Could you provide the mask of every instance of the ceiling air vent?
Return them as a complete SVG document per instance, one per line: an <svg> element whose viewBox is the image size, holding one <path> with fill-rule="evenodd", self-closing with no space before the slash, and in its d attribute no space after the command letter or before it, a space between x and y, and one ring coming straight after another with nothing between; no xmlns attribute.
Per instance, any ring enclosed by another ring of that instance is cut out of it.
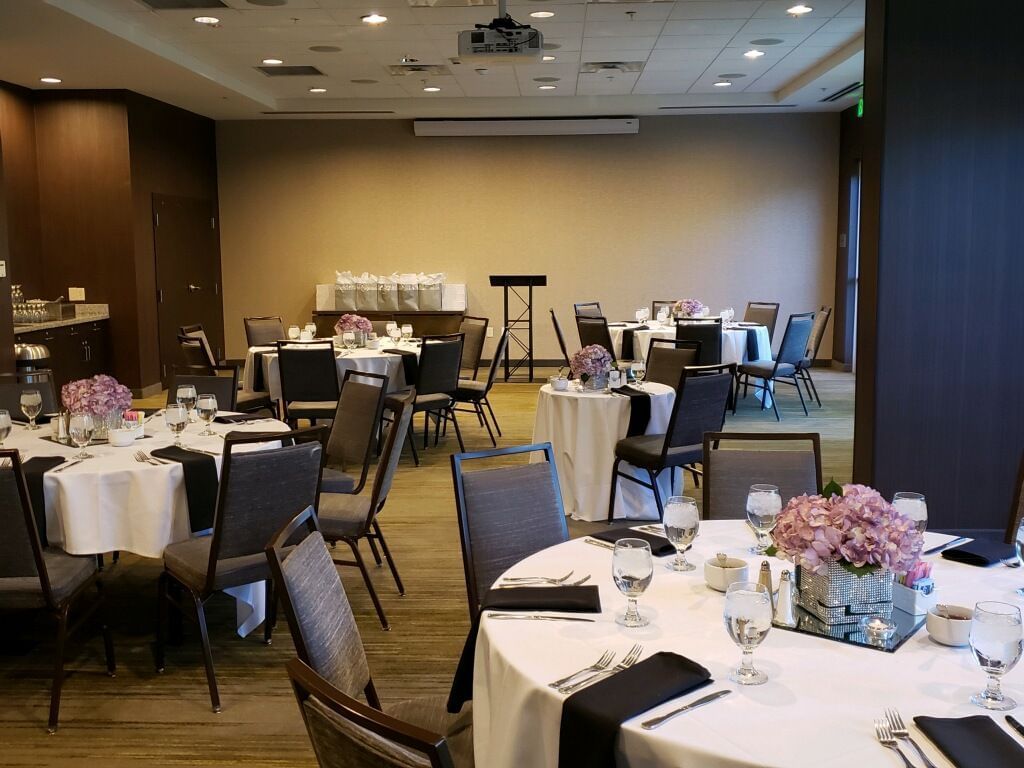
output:
<svg viewBox="0 0 1024 768"><path fill-rule="evenodd" d="M180 10L221 9L229 7L220 0L139 0L145 5L155 10Z"/></svg>
<svg viewBox="0 0 1024 768"><path fill-rule="evenodd" d="M388 67L390 74L397 76L416 75L447 75L451 74L447 66L443 65L415 64L400 64L398 65L391 65Z"/></svg>
<svg viewBox="0 0 1024 768"><path fill-rule="evenodd" d="M306 65L278 65L276 66L259 66L255 68L270 77L307 76L322 76L323 74L317 67Z"/></svg>
<svg viewBox="0 0 1024 768"><path fill-rule="evenodd" d="M853 93L862 87L863 83L859 82L855 82L837 91L832 94L821 99L820 102L833 102Z"/></svg>
<svg viewBox="0 0 1024 768"><path fill-rule="evenodd" d="M643 68L643 62L635 61L628 62L616 61L610 62L589 62L582 65L578 71L582 74L592 74L607 71L617 71L625 73L640 72Z"/></svg>

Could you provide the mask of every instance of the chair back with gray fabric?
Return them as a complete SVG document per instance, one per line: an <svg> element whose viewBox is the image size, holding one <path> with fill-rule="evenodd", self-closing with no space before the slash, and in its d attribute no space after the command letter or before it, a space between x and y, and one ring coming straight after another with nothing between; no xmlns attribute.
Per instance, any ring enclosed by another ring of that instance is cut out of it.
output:
<svg viewBox="0 0 1024 768"><path fill-rule="evenodd" d="M0 528L3 533L0 537L0 608L18 608L26 606L14 601L14 595L19 593L19 599L24 601L24 593L34 591L37 587L41 589L40 597L51 607L56 607L50 589L42 551L42 547L32 510L19 452L11 449L2 449L0 455Z"/></svg>
<svg viewBox="0 0 1024 768"><path fill-rule="evenodd" d="M329 341L307 343L279 341L277 345L282 398L286 403L299 402L325 402L336 403L339 397L338 371L333 342Z"/></svg>
<svg viewBox="0 0 1024 768"><path fill-rule="evenodd" d="M804 365L809 366L813 364L823 339L826 328L832 312L830 307L822 305L815 314L813 324L804 357L805 357Z"/></svg>
<svg viewBox="0 0 1024 768"><path fill-rule="evenodd" d="M416 386L417 395L453 394L457 389L463 351L464 337L462 333L424 337L421 347Z"/></svg>
<svg viewBox="0 0 1024 768"><path fill-rule="evenodd" d="M704 480L702 513L705 519L746 519L746 498L751 485L761 483L778 486L784 506L791 498L804 494L819 494L822 488L821 471L820 437L818 433L745 433L709 432L704 436L703 461Z"/></svg>
<svg viewBox="0 0 1024 768"><path fill-rule="evenodd" d="M217 358L206 334L201 324L187 325L181 326L179 330L179 337L183 336L200 341L206 364L212 368L218 364Z"/></svg>
<svg viewBox="0 0 1024 768"><path fill-rule="evenodd" d="M466 315L460 323L459 331L464 337L461 365L461 369L469 374L465 378L476 379L483 351L489 320L488 318L476 317Z"/></svg>
<svg viewBox="0 0 1024 768"><path fill-rule="evenodd" d="M48 369L42 369L36 371L0 374L0 408L6 409L14 420L28 419L22 414L20 400L21 394L26 391L34 390L39 393L41 400L41 414L54 414L58 409L56 398L52 371Z"/></svg>
<svg viewBox="0 0 1024 768"><path fill-rule="evenodd" d="M660 339L652 337L646 359L646 381L663 384L675 388L679 383L685 368L694 364L699 357L701 343L696 341L684 341L668 339Z"/></svg>
<svg viewBox="0 0 1024 768"><path fill-rule="evenodd" d="M1016 542L1018 532L1024 520L1024 454L1022 454L1011 506L1005 538L1005 543L1012 544Z"/></svg>
<svg viewBox="0 0 1024 768"><path fill-rule="evenodd" d="M489 393L495 381L499 368L507 347L510 332L508 327L503 327L490 364L488 371L485 393L485 396Z"/></svg>
<svg viewBox="0 0 1024 768"><path fill-rule="evenodd" d="M260 317L244 317L244 324L248 347L261 346L271 346L286 338L283 322L281 316L264 316Z"/></svg>
<svg viewBox="0 0 1024 768"><path fill-rule="evenodd" d="M773 339L780 305L776 302L763 302L753 301L747 303L743 318L744 322L753 322L767 327L770 344Z"/></svg>
<svg viewBox="0 0 1024 768"><path fill-rule="evenodd" d="M652 301L651 310L651 319L657 319L659 313L662 309L666 309L669 317L671 319L675 302L674 300L657 300Z"/></svg>
<svg viewBox="0 0 1024 768"><path fill-rule="evenodd" d="M574 303L574 312L577 317L599 318L604 316L600 306L599 302Z"/></svg>
<svg viewBox="0 0 1024 768"><path fill-rule="evenodd" d="M696 364L701 365L716 365L722 362L722 323L720 319L705 321L682 321L677 324L676 331L676 340L683 341L699 342L701 346L697 357Z"/></svg>
<svg viewBox="0 0 1024 768"><path fill-rule="evenodd" d="M700 446L705 432L721 430L724 424L726 410L734 379L733 375L725 373L697 376L689 375L684 371L677 390L663 448L663 458L667 458L670 449L688 446Z"/></svg>
<svg viewBox="0 0 1024 768"><path fill-rule="evenodd" d="M371 499L369 524L376 513L380 511L390 492L414 411L414 403L419 391L413 388L409 388L403 392L391 393L390 406L392 413L392 421L384 437L383 445L374 478Z"/></svg>
<svg viewBox="0 0 1024 768"><path fill-rule="evenodd" d="M498 577L507 569L524 558L545 548L569 540L556 468L550 442L453 455L451 459L470 613L471 617L477 616L482 598ZM464 465L484 459L524 455L543 451L545 461L464 472Z"/></svg>
<svg viewBox="0 0 1024 768"><path fill-rule="evenodd" d="M178 386L194 386L197 395L212 394L216 397L219 410L235 411L237 388L237 369L233 369L235 375L229 376L205 375L196 375L189 373L179 373L176 369L172 374L167 392L166 405L177 403L176 395Z"/></svg>
<svg viewBox="0 0 1024 768"><path fill-rule="evenodd" d="M215 375L215 365L211 363L207 352L201 340L193 336L179 335L178 340L183 364L179 367L197 375Z"/></svg>
<svg viewBox="0 0 1024 768"><path fill-rule="evenodd" d="M804 358L806 351L814 320L815 313L810 312L790 315L776 360L776 364L789 364L795 366L799 366Z"/></svg>
<svg viewBox="0 0 1024 768"><path fill-rule="evenodd" d="M562 356L567 368L570 364L570 360L566 344L565 339L553 308L550 308L549 310L553 326Z"/></svg>
<svg viewBox="0 0 1024 768"><path fill-rule="evenodd" d="M582 316L577 316L576 321L580 342L582 348L592 345L598 345L604 348L611 356L614 362L616 357L606 318L602 317L593 318Z"/></svg>
<svg viewBox="0 0 1024 768"><path fill-rule="evenodd" d="M360 475L357 486L361 488L367 475L387 391L388 379L386 375L360 372L350 369L345 371L337 409L331 426L326 448L327 464L349 473L358 468Z"/></svg>

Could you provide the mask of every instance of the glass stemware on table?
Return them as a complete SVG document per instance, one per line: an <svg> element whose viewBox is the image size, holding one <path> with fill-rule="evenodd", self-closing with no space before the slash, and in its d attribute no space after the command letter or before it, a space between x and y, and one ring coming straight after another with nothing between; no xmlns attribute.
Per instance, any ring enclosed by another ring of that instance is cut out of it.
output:
<svg viewBox="0 0 1024 768"><path fill-rule="evenodd" d="M290 325L287 331L287 335L290 340L298 340L301 334L301 329L296 325Z"/></svg>
<svg viewBox="0 0 1024 768"><path fill-rule="evenodd" d="M342 339L343 345L346 350L351 351L356 348L355 332L351 331L345 331L342 335Z"/></svg>
<svg viewBox="0 0 1024 768"><path fill-rule="evenodd" d="M763 642L772 626L773 611L770 593L765 585L754 582L737 582L730 585L727 590L724 611L725 626L730 637L740 648L742 652L741 664L729 674L730 680L742 685L759 685L767 681L768 677L763 671L755 669L753 665L753 650Z"/></svg>
<svg viewBox="0 0 1024 768"><path fill-rule="evenodd" d="M89 413L74 413L69 417L68 430L68 435L72 443L79 448L79 452L73 458L81 460L93 457L85 450L92 438L95 427L95 418Z"/></svg>
<svg viewBox="0 0 1024 768"><path fill-rule="evenodd" d="M776 525L778 517L782 509L781 495L777 486L768 484L755 484L750 486L746 502L746 514L748 522L754 530L757 537L757 544L749 550L751 554L763 556L771 542L769 535Z"/></svg>
<svg viewBox="0 0 1024 768"><path fill-rule="evenodd" d="M1024 652L1024 628L1020 610L1016 606L1001 602L985 601L976 604L973 615L970 632L970 645L979 664L989 677L985 690L971 696L971 702L988 710L1003 711L1014 709L1018 703L1004 694L1001 689L1001 678L1017 664Z"/></svg>
<svg viewBox="0 0 1024 768"><path fill-rule="evenodd" d="M399 327L396 322L390 321L386 324L386 332L393 345L398 345L402 335L401 329Z"/></svg>
<svg viewBox="0 0 1024 768"><path fill-rule="evenodd" d="M413 335L413 328L411 324L403 324L401 327L401 338L404 343L409 343Z"/></svg>
<svg viewBox="0 0 1024 768"><path fill-rule="evenodd" d="M696 503L693 498L685 496L673 496L668 499L664 509L664 518L663 522L666 535L669 541L676 549L676 557L665 566L670 570L685 572L694 570L695 566L686 560L685 552L690 548L698 533L700 519Z"/></svg>
<svg viewBox="0 0 1024 768"><path fill-rule="evenodd" d="M645 307L635 310L635 319L638 324L642 324L646 322L650 317L650 310Z"/></svg>
<svg viewBox="0 0 1024 768"><path fill-rule="evenodd" d="M3 448L4 442L11 432L13 427L13 423L9 412L4 409L0 409L0 448Z"/></svg>
<svg viewBox="0 0 1024 768"><path fill-rule="evenodd" d="M912 492L901 491L894 494L892 504L897 511L914 522L917 531L923 534L926 530L928 518L926 500L923 494Z"/></svg>
<svg viewBox="0 0 1024 768"><path fill-rule="evenodd" d="M197 392L195 386L191 385L182 385L177 387L176 394L176 400L177 404L185 407L190 422L194 420L193 412L196 404L197 396Z"/></svg>
<svg viewBox="0 0 1024 768"><path fill-rule="evenodd" d="M614 582L621 593L627 597L627 608L624 614L616 617L616 623L629 628L637 628L647 626L650 622L646 617L641 616L637 608L637 600L646 590L653 578L653 561L650 545L642 539L624 538L616 542L613 552L612 563L612 573Z"/></svg>
<svg viewBox="0 0 1024 768"><path fill-rule="evenodd" d="M634 380L636 381L637 389L644 391L643 381L646 374L646 368L645 363L641 361L639 361L632 363L631 370Z"/></svg>
<svg viewBox="0 0 1024 768"><path fill-rule="evenodd" d="M198 418L205 425L203 430L198 433L201 436L214 436L216 433L212 430L211 426L217 415L218 409L218 404L216 396L212 394L200 394L196 402L196 410Z"/></svg>
<svg viewBox="0 0 1024 768"><path fill-rule="evenodd" d="M181 439L181 435L189 423L189 418L188 409L181 403L167 406L164 415L166 424L169 430L174 434L175 438L174 445L178 447L182 446Z"/></svg>
<svg viewBox="0 0 1024 768"><path fill-rule="evenodd" d="M42 399L39 390L24 390L20 396L20 405L22 412L29 420L28 429L33 430L40 428L36 423L36 419L41 411L42 407Z"/></svg>

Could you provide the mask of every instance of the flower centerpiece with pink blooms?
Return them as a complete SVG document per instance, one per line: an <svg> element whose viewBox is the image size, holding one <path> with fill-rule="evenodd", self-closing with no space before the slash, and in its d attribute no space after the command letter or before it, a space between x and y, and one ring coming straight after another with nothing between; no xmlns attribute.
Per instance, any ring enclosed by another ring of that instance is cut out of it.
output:
<svg viewBox="0 0 1024 768"><path fill-rule="evenodd" d="M346 313L341 316L334 326L335 334L340 335L345 332L350 331L361 331L365 333L370 333L373 329L371 321L364 317L356 314Z"/></svg>
<svg viewBox="0 0 1024 768"><path fill-rule="evenodd" d="M582 382L585 387L593 389L602 388L612 365L612 356L603 346L594 344L582 348L573 355L570 362L570 369L574 376Z"/></svg>
<svg viewBox="0 0 1024 768"><path fill-rule="evenodd" d="M121 413L131 407L131 391L111 376L102 374L89 378L69 382L61 388L61 402L67 410L73 413L86 413L99 417L104 417L113 412Z"/></svg>
<svg viewBox="0 0 1024 768"><path fill-rule="evenodd" d="M676 301L673 307L673 311L676 316L689 317L697 317L702 315L708 308L700 300L689 298Z"/></svg>

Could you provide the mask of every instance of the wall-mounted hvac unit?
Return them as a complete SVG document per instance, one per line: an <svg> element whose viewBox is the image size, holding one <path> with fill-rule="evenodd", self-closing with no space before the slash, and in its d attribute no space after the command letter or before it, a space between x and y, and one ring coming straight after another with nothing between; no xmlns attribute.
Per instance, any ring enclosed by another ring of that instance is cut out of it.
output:
<svg viewBox="0 0 1024 768"><path fill-rule="evenodd" d="M621 118L562 118L538 119L446 120L442 119L430 120L423 119L414 121L414 132L416 136L440 137L445 136L465 137L472 136L524 136L559 135L637 134L639 130L639 117Z"/></svg>

